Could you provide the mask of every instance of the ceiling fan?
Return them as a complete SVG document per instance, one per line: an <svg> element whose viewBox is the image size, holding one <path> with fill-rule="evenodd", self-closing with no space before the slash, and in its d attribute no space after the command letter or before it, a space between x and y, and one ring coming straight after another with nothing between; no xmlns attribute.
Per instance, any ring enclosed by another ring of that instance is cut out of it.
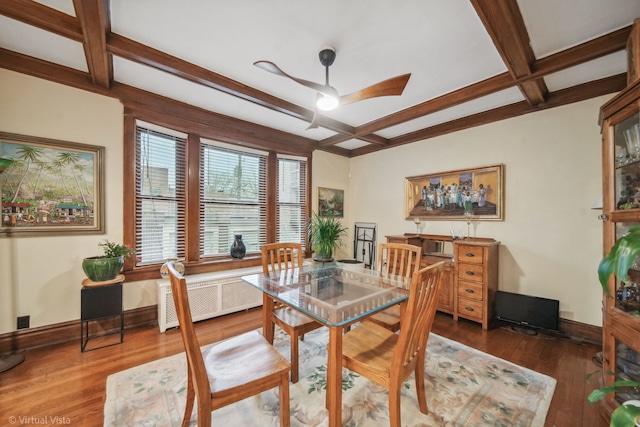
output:
<svg viewBox="0 0 640 427"><path fill-rule="evenodd" d="M334 62L336 55L335 49L331 47L324 47L319 53L319 58L321 63L325 68L325 84L320 84L310 81L294 77L286 73L272 62L262 60L254 62L254 65L264 70L280 76L286 77L304 86L308 87L317 91L316 107L312 121L310 125L307 129L317 128L319 123L319 118L318 109L326 111L332 110L340 106L375 97L401 95L412 73L400 75L377 83L352 93L340 96L336 89L329 84L329 68Z"/></svg>

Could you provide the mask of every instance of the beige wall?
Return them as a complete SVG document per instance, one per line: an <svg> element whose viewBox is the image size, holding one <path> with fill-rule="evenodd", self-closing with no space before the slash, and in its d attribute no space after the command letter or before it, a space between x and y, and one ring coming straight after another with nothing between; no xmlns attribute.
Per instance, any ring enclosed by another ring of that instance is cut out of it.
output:
<svg viewBox="0 0 640 427"><path fill-rule="evenodd" d="M32 327L79 319L80 315L80 286L85 276L81 267L83 257L101 254L98 243L104 239L122 242L123 230L122 221L123 105L117 100L0 69L0 131L96 145L105 147L106 183L106 235L27 237L0 237L0 333L16 330L16 316L30 315ZM124 309L156 304L155 283L126 283L124 290Z"/></svg>
<svg viewBox="0 0 640 427"><path fill-rule="evenodd" d="M349 166L349 190L345 196L346 218L353 234L353 222L373 222L378 224L379 243L388 235L416 231L415 223L404 219L404 177L494 165L505 164L505 221L484 221L473 224L472 236L495 238L502 243L499 256L499 288L502 290L560 300L560 317L594 325L601 325L601 294L596 272L602 249L602 231L597 212L589 208L601 193L601 171L600 134L597 122L599 108L610 96L595 99L520 117L351 159ZM430 221L421 223L421 233L449 234L450 230L465 230L466 224L461 221ZM327 186L327 181L337 179L333 173L326 175L314 160L314 186ZM333 155L323 154L321 164L331 164Z"/></svg>
<svg viewBox="0 0 640 427"><path fill-rule="evenodd" d="M404 178L408 176L504 163L506 184L505 221L476 224L475 235L495 238L503 243L500 253L500 289L561 300L561 317L600 326L600 293L595 270L601 251L601 226L590 206L600 193L600 137L597 125L598 108L608 98L599 98L404 146L350 159L316 151L313 160L313 209L317 208L317 186L345 190L345 223L353 234L354 221L378 223L380 236L416 231L413 222L404 220ZM81 267L81 258L99 253L98 243L103 239L122 241L122 105L116 100L0 69L0 131L106 146L106 235L52 237L0 238L0 333L15 330L15 316L30 315L32 327L79 319L80 285L84 277ZM124 297L125 310L156 304L156 281L125 283ZM430 222L423 224L423 232L444 233L466 226L461 222ZM352 237L346 238L338 257L352 257Z"/></svg>

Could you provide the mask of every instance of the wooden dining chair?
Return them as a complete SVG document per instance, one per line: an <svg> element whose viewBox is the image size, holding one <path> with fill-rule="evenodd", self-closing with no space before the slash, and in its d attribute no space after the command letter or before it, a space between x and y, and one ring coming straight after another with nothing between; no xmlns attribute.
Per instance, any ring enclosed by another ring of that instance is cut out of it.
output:
<svg viewBox="0 0 640 427"><path fill-rule="evenodd" d="M170 262L167 267L170 279L172 293L185 350L188 369L187 398L182 427L189 426L195 399L197 399L197 422L199 427L211 427L212 411L275 387L279 387L280 425L284 427L290 427L289 380L290 365L273 346L269 344L259 332L254 331L243 334L214 345L202 352L193 325L185 279L175 268L174 262ZM216 372L217 366L225 366L225 371L221 373Z"/></svg>
<svg viewBox="0 0 640 427"><path fill-rule="evenodd" d="M414 371L419 408L422 413L427 414L428 410L424 383L426 346L435 315L441 279L445 261L421 269L413 275L407 306L403 313L402 326L398 335L377 324L367 320L343 336L343 350L342 365L355 372L388 389L389 397L389 417L391 427L401 426L400 399L404 381Z"/></svg>
<svg viewBox="0 0 640 427"><path fill-rule="evenodd" d="M299 379L299 372L298 353L299 349L298 342L299 339L304 339L304 334L321 327L322 324L296 310L276 301L273 308L272 315L272 321L290 336L290 343L291 383L297 383ZM274 271L288 270L302 266L303 260L302 244L285 242L279 243L266 244L261 247L262 258L263 274L267 274Z"/></svg>
<svg viewBox="0 0 640 427"><path fill-rule="evenodd" d="M377 262L377 269L383 277L389 277L395 275L410 278L419 268L421 256L421 248L414 245L399 243L381 243L379 246ZM370 320L394 332L400 329L400 309L398 305L394 305L369 317Z"/></svg>

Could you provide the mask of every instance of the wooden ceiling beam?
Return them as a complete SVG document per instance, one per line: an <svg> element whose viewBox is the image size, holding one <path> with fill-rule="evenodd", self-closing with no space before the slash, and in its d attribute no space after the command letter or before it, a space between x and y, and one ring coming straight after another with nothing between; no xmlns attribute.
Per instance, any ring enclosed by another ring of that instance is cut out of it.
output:
<svg viewBox="0 0 640 427"><path fill-rule="evenodd" d="M57 10L31 0L12 0L8 1L0 1L0 14L16 20L73 40L79 42L83 42L83 34L81 26L78 19Z"/></svg>
<svg viewBox="0 0 640 427"><path fill-rule="evenodd" d="M110 17L110 5L109 0L74 0L75 11L83 31L83 45L89 72L95 84L107 88L109 88L113 79L113 67L111 55L107 53L106 42L106 34L110 32L111 28Z"/></svg>
<svg viewBox="0 0 640 427"><path fill-rule="evenodd" d="M452 107L486 95L506 89L513 86L513 81L509 73L502 73L502 74L492 77L483 81L457 90L432 99L363 125L357 128L354 137L359 139L370 133L439 111L443 109ZM337 135L320 141L320 147L327 147L347 140L341 135Z"/></svg>
<svg viewBox="0 0 640 427"><path fill-rule="evenodd" d="M537 106L531 106L525 101L508 105L472 115L452 121L437 125L390 139L390 148L431 138L522 115L577 102L612 93L618 92L626 87L626 73L613 76L550 93L545 103ZM354 150L353 156L371 153L380 149L369 145Z"/></svg>
<svg viewBox="0 0 640 427"><path fill-rule="evenodd" d="M0 47L0 67L17 72L50 81L104 95L110 96L108 90L95 85L90 74L73 68L67 67L18 53Z"/></svg>
<svg viewBox="0 0 640 427"><path fill-rule="evenodd" d="M110 53L125 59L163 71L184 79L222 92L308 122L312 120L314 112L243 84L231 79L173 56L114 33L109 33L107 37L107 48ZM355 132L354 127L330 118L323 116L319 122L321 126L344 135L349 139ZM371 143L378 145L385 145L389 140L376 135L367 135L364 139Z"/></svg>
<svg viewBox="0 0 640 427"><path fill-rule="evenodd" d="M294 117L310 123L313 117L314 112L240 83L228 78L110 32L109 0L73 0L79 19L30 0L12 0L0 3L0 14L53 33L83 43L91 76L96 79L96 84L106 87L113 81L113 68L111 54L164 71L187 80L212 88L253 103ZM350 139L355 132L354 127L327 117L322 117L320 123L322 127L346 136L346 140ZM389 140L377 135L363 135L360 139L376 145L386 145ZM102 54L102 37L107 50Z"/></svg>
<svg viewBox="0 0 640 427"><path fill-rule="evenodd" d="M301 155L309 155L317 145L315 140L301 137L278 130L200 108L127 85L114 82L111 91L124 103L126 108L145 112L145 117L161 117L163 123L171 123L175 125L177 130L185 132L194 132L205 137L257 149L276 149L285 153Z"/></svg>
<svg viewBox="0 0 640 427"><path fill-rule="evenodd" d="M514 81L508 72L493 77L486 80L413 106L401 111L370 122L357 128L353 138L360 138L364 135L392 126L433 113L442 109L449 108L480 97L511 87L515 84L534 79L578 65L625 49L627 40L631 31L631 26L629 26L541 59L534 64L532 74L518 79ZM326 147L343 142L350 138L344 138L340 134L320 141L319 146ZM361 151L364 147L357 149Z"/></svg>
<svg viewBox="0 0 640 427"><path fill-rule="evenodd" d="M516 70L526 62L513 63L513 71L489 78L484 81L416 105L357 127L351 126L323 116L321 126L334 131L339 134L320 141L316 148L339 153L350 152L334 145L352 139L360 139L374 145L350 151L351 154L370 150L375 151L392 145L392 141L374 134L378 130L395 125L517 85L523 88L548 74L566 69L624 49L631 30L629 26L566 50L538 60L529 65L529 73L514 78ZM90 74L53 64L23 55L0 49L0 67L114 97L103 85L106 81L104 69L105 61L89 64ZM84 25L84 31L79 19L30 0L13 0L0 3L0 14L85 44L85 32L96 30L95 23L100 21L91 20ZM232 94L237 89L234 95L271 109L310 122L313 112L203 69L209 77L219 76L222 81L211 80L207 77L200 83L210 87L220 84L219 90ZM104 28L107 57L110 65L112 51L123 48L125 43L109 30L109 24L105 23ZM141 63L155 59L144 59L154 49L142 45L138 52L134 49L131 55L139 55L138 59L126 58ZM92 0L92 6L98 5L103 8L103 15L108 9L108 0ZM536 93L544 93L546 88L534 87L526 98L533 100ZM476 3L492 9L489 0L471 0ZM90 52L100 52L99 44L90 48ZM158 61L156 68L163 69L164 61ZM187 76L195 65L186 68ZM508 44L504 44L504 49L513 49ZM191 79L198 80L197 72ZM98 76L98 69L102 70L102 76ZM498 0L508 5L506 0ZM518 37L519 43L525 39ZM85 19L90 15L84 14ZM73 1L84 4L78 0Z"/></svg>
<svg viewBox="0 0 640 427"><path fill-rule="evenodd" d="M470 0L497 50L508 69L514 80L530 77L532 73L532 66L535 62L535 56L530 44L529 36L517 3L509 0ZM518 84L519 88L525 99L531 105L537 105L543 103L548 92L546 85L541 77L536 79L527 79Z"/></svg>
<svg viewBox="0 0 640 427"><path fill-rule="evenodd" d="M318 148L315 140L298 136L264 126L223 115L189 105L184 103L123 84L115 83L108 89L94 84L92 78L88 73L35 58L0 48L0 67L17 72L83 90L118 99L129 105L135 105L158 114L170 115L176 117L189 118L194 126L198 126L200 130L207 128L211 136L213 128L217 130L216 135L219 139L242 144L256 148L260 147L259 140L263 142L262 149L266 146L278 147L285 152L296 152L297 154ZM349 155L345 150L336 147L333 151L342 155ZM239 134L246 137L245 141ZM299 147L292 151L293 146Z"/></svg>

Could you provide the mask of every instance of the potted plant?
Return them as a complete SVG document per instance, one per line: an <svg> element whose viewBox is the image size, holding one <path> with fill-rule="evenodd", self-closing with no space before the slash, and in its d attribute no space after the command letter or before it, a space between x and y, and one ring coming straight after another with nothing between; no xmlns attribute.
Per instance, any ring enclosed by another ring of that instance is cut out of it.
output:
<svg viewBox="0 0 640 427"><path fill-rule="evenodd" d="M328 262L332 261L334 252L341 244L340 237L346 233L347 228L342 225L335 216L322 216L317 213L313 213L308 222L308 232L309 240L316 253L313 259L319 262Z"/></svg>
<svg viewBox="0 0 640 427"><path fill-rule="evenodd" d="M97 245L103 249L103 255L88 257L83 259L82 266L85 273L90 280L96 282L108 281L115 279L120 272L126 258L130 259L135 255L135 251L128 246L123 244L118 244L105 240Z"/></svg>
<svg viewBox="0 0 640 427"><path fill-rule="evenodd" d="M612 298L608 284L609 279L612 274L625 283L629 283L629 270L634 264L640 254L640 225L631 228L628 233L617 240L611 250L601 261L598 267L598 278L607 298ZM615 427L640 426L640 400L631 400L624 403L614 410L611 417L610 426ZM620 392L629 387L640 387L640 383L630 380L618 378L612 385L592 391L588 398L589 403L593 403L601 399L609 393L614 392ZM615 373L607 371L608 374L615 375Z"/></svg>

